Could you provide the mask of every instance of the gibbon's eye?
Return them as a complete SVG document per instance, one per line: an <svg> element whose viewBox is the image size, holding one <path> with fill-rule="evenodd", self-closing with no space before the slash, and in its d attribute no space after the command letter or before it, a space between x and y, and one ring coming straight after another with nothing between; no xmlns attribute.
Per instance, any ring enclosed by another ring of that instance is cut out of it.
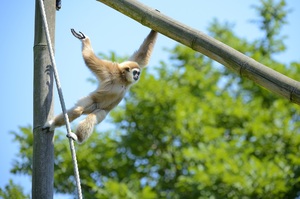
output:
<svg viewBox="0 0 300 199"><path fill-rule="evenodd" d="M134 70L133 73L134 77L136 75L140 75L140 71L136 70Z"/></svg>

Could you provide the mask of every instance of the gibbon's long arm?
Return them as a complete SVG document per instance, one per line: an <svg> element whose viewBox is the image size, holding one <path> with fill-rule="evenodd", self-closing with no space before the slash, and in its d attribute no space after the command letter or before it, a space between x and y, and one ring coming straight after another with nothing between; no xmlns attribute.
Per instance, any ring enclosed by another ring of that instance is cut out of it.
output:
<svg viewBox="0 0 300 199"><path fill-rule="evenodd" d="M144 41L141 45L139 49L129 58L129 61L134 61L138 63L141 68L145 67L148 63L150 59L151 53L152 55L153 48L157 38L157 32L153 30L151 30L151 31Z"/></svg>
<svg viewBox="0 0 300 199"><path fill-rule="evenodd" d="M110 61L104 60L101 59L96 56L91 45L90 39L81 32L77 33L74 29L71 29L72 34L78 39L82 41L82 53L84 60L86 64L92 72L93 72L102 80L104 79L108 72L115 69L115 65Z"/></svg>

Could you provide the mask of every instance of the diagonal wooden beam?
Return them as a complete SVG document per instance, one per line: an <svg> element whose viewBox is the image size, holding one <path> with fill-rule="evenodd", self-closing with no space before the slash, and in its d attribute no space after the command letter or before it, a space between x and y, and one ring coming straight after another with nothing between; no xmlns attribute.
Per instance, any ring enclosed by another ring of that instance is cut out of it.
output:
<svg viewBox="0 0 300 199"><path fill-rule="evenodd" d="M292 102L300 105L300 82L294 80L260 63L219 41L201 32L183 24L169 17L164 15L158 11L143 4L135 0L97 0L118 11L144 25L158 32L203 54L218 62L234 71L243 77L245 77L253 81L272 92L280 95L286 98Z"/></svg>

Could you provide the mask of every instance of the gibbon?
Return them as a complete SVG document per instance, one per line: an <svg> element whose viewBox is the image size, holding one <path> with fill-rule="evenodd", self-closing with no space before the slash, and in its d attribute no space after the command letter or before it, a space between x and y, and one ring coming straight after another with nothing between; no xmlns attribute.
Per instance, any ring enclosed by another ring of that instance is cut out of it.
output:
<svg viewBox="0 0 300 199"><path fill-rule="evenodd" d="M123 98L126 92L131 86L139 80L142 68L143 68L148 64L157 36L157 32L152 29L140 47L129 59L130 60L120 63L115 63L107 60L103 60L99 58L94 54L89 37L81 32L77 33L74 29L71 29L72 34L82 42L82 54L86 65L96 76L99 82L98 88L87 96L81 99L70 109L67 112L70 122L77 118L83 114L87 114L86 118L79 122L76 132L69 135L72 139L81 143L85 141L92 133L95 125L101 122L114 107L116 107ZM62 113L48 121L47 121L43 128L51 131L60 126L64 125L65 121Z"/></svg>

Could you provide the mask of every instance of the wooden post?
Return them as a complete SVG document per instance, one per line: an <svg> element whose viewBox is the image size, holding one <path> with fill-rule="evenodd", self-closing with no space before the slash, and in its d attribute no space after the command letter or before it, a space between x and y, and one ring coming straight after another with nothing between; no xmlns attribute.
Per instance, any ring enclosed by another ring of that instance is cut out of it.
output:
<svg viewBox="0 0 300 199"><path fill-rule="evenodd" d="M51 67L51 62L48 50L46 38L41 15L39 1L36 0L35 13L35 26L34 49L34 86L33 101L34 105L33 128L34 141L33 150L33 161L32 184L32 199L48 199L53 198L54 170L54 155L53 136L53 132L46 133L42 128L44 124L49 118L53 116L53 85L54 81L53 76L53 71ZM53 43L54 43L55 21L55 0L44 1L49 28Z"/></svg>

